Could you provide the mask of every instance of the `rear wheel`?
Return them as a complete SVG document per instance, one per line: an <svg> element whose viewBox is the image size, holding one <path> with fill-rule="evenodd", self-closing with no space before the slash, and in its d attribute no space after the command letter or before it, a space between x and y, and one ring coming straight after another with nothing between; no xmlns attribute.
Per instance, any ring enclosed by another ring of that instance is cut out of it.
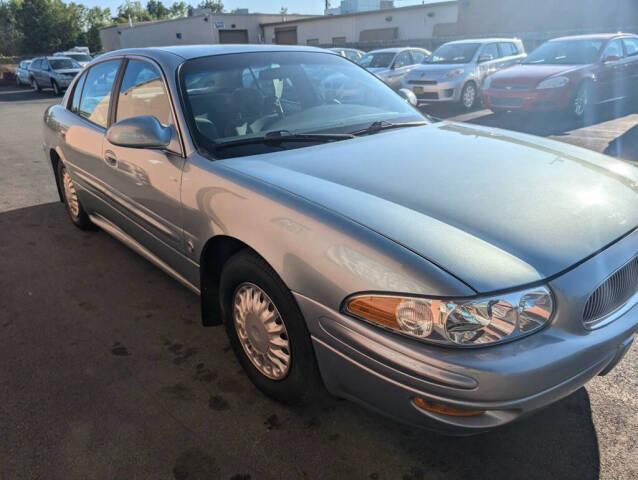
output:
<svg viewBox="0 0 638 480"><path fill-rule="evenodd" d="M291 293L279 277L263 259L249 250L242 250L229 259L223 267L220 283L220 298L225 326L233 349L249 378L265 394L284 403L297 403L311 396L318 389L319 377L309 333L300 311Z"/></svg>
<svg viewBox="0 0 638 480"><path fill-rule="evenodd" d="M72 222L79 228L85 230L89 230L93 228L93 225L81 204L73 181L68 171L62 162L58 160L58 180L60 183L60 190L62 193L64 203Z"/></svg>
<svg viewBox="0 0 638 480"><path fill-rule="evenodd" d="M464 110L468 110L468 111L474 108L477 100L477 89L475 84L470 81L462 88L460 104Z"/></svg>

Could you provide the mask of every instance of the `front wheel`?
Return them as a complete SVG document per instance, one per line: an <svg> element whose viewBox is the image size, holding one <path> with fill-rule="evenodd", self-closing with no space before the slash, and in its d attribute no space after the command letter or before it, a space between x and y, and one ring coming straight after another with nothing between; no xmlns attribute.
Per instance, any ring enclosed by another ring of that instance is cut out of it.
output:
<svg viewBox="0 0 638 480"><path fill-rule="evenodd" d="M468 111L474 108L477 100L477 90L476 85L472 82L468 82L463 88L461 95L461 99L460 103L463 109Z"/></svg>
<svg viewBox="0 0 638 480"><path fill-rule="evenodd" d="M259 256L248 250L242 250L229 259L223 267L220 283L220 299L225 327L235 354L251 381L265 394L283 403L297 403L313 395L317 390L319 383L318 371L310 338L305 322L290 291L270 266Z"/></svg>
<svg viewBox="0 0 638 480"><path fill-rule="evenodd" d="M31 86L34 91L41 91L41 89L39 85L35 79L36 78L31 78Z"/></svg>
<svg viewBox="0 0 638 480"><path fill-rule="evenodd" d="M592 105L592 92L591 85L586 82L579 85L571 99L568 108L568 114L577 119L583 119Z"/></svg>
<svg viewBox="0 0 638 480"><path fill-rule="evenodd" d="M61 90L59 86L55 80L53 80L52 83L52 88L55 95L58 96L61 94Z"/></svg>
<svg viewBox="0 0 638 480"><path fill-rule="evenodd" d="M79 228L83 230L90 230L94 228L93 224L90 220L80 201L73 181L67 169L61 161L58 161L58 180L62 194L63 200L70 218L73 223Z"/></svg>

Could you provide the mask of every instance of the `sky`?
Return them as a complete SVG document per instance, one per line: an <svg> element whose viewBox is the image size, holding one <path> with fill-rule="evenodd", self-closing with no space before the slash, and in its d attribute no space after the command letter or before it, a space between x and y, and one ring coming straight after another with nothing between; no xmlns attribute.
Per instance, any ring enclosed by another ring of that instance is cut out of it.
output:
<svg viewBox="0 0 638 480"><path fill-rule="evenodd" d="M289 13L318 14L323 14L325 0L222 0L226 11L236 8L248 8L250 12L271 13L279 12L282 6L287 7ZM73 0L77 3L81 3L89 7L98 6L103 8L110 7L113 13L117 11L117 7L124 2L121 0ZM406 6L422 3L422 0L395 0L395 6ZM330 0L331 7L340 5L340 0ZM195 5L200 2L198 0L185 0L187 3ZM165 5L171 5L175 0L162 0ZM425 3L429 3L434 0L425 0ZM147 0L140 0L144 5ZM72 0L63 0L68 3Z"/></svg>

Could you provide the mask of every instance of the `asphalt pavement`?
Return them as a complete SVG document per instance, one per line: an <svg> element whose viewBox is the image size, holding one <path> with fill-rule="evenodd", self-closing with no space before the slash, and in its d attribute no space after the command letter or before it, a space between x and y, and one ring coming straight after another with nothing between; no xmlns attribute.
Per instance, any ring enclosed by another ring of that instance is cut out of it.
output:
<svg viewBox="0 0 638 480"><path fill-rule="evenodd" d="M325 394L309 405L287 408L259 394L242 372L220 327L200 327L198 297L102 231L81 232L72 225L57 197L52 174L40 147L42 114L57 99L47 92L35 93L24 88L0 87L0 354L0 480L9 479L289 479L301 478L354 479L638 479L638 354L635 346L611 374L598 378L565 399L532 416L488 434L466 438L449 438L402 425ZM444 108L428 109L433 115L506 128L514 128L638 160L638 108L617 106L582 124L515 115L495 116L483 109L462 115Z"/></svg>

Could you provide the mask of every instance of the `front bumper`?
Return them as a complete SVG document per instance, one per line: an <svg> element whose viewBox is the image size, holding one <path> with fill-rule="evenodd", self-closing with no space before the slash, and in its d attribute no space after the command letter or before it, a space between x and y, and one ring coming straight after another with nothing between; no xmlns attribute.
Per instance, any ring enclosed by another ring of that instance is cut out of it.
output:
<svg viewBox="0 0 638 480"><path fill-rule="evenodd" d="M571 92L567 86L562 88L544 89L535 89L519 91L491 88L482 90L480 94L483 105L494 110L502 110L545 111L553 111L562 110L566 108L571 97Z"/></svg>
<svg viewBox="0 0 638 480"><path fill-rule="evenodd" d="M61 77L55 77L54 79L58 84L61 88L67 88L71 83L73 81L74 77L63 77L59 76Z"/></svg>
<svg viewBox="0 0 638 480"><path fill-rule="evenodd" d="M638 306L629 309L609 324L596 330L586 330L581 322L584 303L603 277L600 272L611 272L622 265L638 251L638 231L627 237L591 259L550 282L556 301L557 309L550 325L535 334L506 344L470 349L438 347L391 333L351 318L301 295L295 294L311 334L320 371L326 387L332 394L352 400L405 423L456 435L479 433L508 423L556 401L575 391L596 375L609 371L627 351L638 328ZM485 410L484 414L472 417L454 417L422 410L411 402L417 396L427 400L468 409Z"/></svg>
<svg viewBox="0 0 638 480"><path fill-rule="evenodd" d="M402 88L410 89L417 97L419 104L455 102L460 101L461 92L464 84L464 79L456 79L447 81L427 80L417 80L405 79L402 83Z"/></svg>

